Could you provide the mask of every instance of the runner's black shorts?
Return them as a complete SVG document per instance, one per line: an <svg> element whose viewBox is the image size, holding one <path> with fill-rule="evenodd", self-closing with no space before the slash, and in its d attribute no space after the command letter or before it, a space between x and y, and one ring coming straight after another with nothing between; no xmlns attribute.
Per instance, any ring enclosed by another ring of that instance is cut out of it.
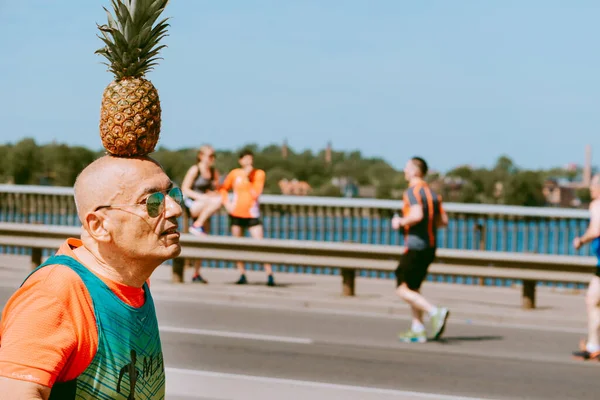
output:
<svg viewBox="0 0 600 400"><path fill-rule="evenodd" d="M246 229L255 226L262 225L260 218L245 218L237 217L229 215L229 218L230 226L238 226L242 228L242 229Z"/></svg>
<svg viewBox="0 0 600 400"><path fill-rule="evenodd" d="M409 249L402 255L395 273L396 277L397 287L404 283L412 290L419 290L427 275L430 264L435 260L436 248L428 248L421 250L415 250Z"/></svg>

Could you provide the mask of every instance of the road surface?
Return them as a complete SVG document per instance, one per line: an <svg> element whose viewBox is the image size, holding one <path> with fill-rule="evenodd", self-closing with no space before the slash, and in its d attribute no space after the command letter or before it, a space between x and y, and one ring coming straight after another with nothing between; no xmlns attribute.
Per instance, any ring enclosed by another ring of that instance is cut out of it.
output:
<svg viewBox="0 0 600 400"><path fill-rule="evenodd" d="M598 399L596 382L600 369L600 363L584 363L571 360L570 353L581 336L570 327L546 327L489 325L485 326L450 320L442 341L424 344L404 344L396 342L396 334L408 326L408 319L373 315L327 312L253 305L218 303L195 297L187 291L180 296L157 294L155 300L161 329L168 380L167 399L312 399L368 400L373 399L546 399ZM2 308L13 289L0 286L0 304Z"/></svg>

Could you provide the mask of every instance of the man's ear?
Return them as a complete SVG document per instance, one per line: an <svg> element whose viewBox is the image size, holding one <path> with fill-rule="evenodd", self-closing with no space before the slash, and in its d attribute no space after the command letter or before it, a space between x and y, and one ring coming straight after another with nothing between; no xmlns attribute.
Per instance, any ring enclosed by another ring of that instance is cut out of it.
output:
<svg viewBox="0 0 600 400"><path fill-rule="evenodd" d="M88 233L95 241L100 242L106 242L111 240L111 236L106 226L109 222L101 215L93 212L86 215L86 223L87 227L84 227Z"/></svg>

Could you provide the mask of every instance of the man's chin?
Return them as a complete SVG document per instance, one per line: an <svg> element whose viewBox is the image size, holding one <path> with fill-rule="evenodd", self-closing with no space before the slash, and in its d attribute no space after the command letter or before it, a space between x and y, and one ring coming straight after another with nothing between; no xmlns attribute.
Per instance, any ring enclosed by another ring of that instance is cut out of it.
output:
<svg viewBox="0 0 600 400"><path fill-rule="evenodd" d="M169 260L173 259L177 257L181 254L182 249L180 243L173 243L165 246L161 249L159 254L156 254L156 257L161 264Z"/></svg>
<svg viewBox="0 0 600 400"><path fill-rule="evenodd" d="M169 255L169 259L175 258L179 256L181 254L182 248L180 244L178 243L173 243L167 247L167 251Z"/></svg>

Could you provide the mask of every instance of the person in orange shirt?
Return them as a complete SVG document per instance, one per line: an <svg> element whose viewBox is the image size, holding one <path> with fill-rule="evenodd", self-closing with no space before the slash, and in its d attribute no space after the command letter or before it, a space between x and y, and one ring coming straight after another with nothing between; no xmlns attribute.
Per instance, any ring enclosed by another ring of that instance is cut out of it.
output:
<svg viewBox="0 0 600 400"><path fill-rule="evenodd" d="M241 237L247 228L252 238L260 239L264 237L264 232L260 216L260 211L259 198L263 190L266 176L264 171L259 169L255 169L253 165L254 156L251 150L243 150L239 155L238 160L241 167L233 170L227 175L219 190L221 192L223 204L229 216L232 235L236 237ZM236 284L247 284L247 279L245 273L245 267L243 262L237 262L237 267L241 275ZM271 264L263 264L268 277L267 286L275 286ZM233 190L233 195L230 199L229 190Z"/></svg>
<svg viewBox="0 0 600 400"><path fill-rule="evenodd" d="M148 157L120 158L105 155L87 166L77 178L74 188L77 210L82 226L81 237L67 239L57 252L27 276L5 306L0 324L0 399L7 399L165 399L165 373L161 343L154 304L149 287L149 278L154 270L165 261L178 256L181 251L177 221L182 212L183 197L180 189L175 187L158 163Z"/></svg>

